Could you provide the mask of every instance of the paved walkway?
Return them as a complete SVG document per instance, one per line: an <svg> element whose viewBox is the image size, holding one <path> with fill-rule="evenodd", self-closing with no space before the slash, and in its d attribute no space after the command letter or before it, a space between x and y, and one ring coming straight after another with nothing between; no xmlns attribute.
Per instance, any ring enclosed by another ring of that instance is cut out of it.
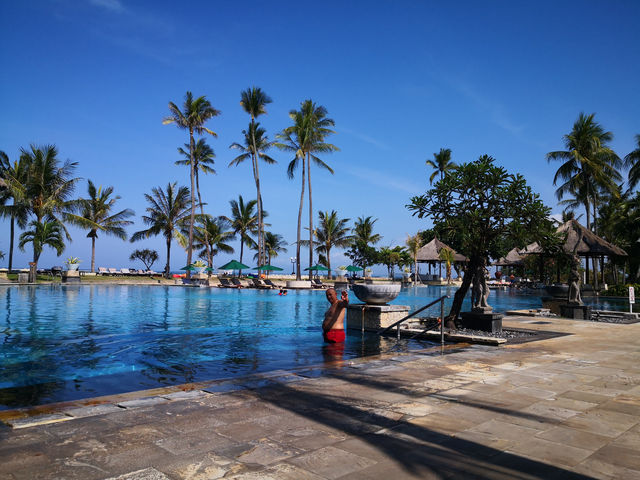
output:
<svg viewBox="0 0 640 480"><path fill-rule="evenodd" d="M280 372L267 379L244 383L249 389L227 384L182 392L116 401L102 406L66 407L61 422L21 428L0 427L0 479L216 479L393 479L416 478L558 479L577 478L640 478L640 324L618 325L571 321L531 319L508 318L509 325L565 332L571 335L506 347L462 346L407 354L389 355L291 374Z"/></svg>

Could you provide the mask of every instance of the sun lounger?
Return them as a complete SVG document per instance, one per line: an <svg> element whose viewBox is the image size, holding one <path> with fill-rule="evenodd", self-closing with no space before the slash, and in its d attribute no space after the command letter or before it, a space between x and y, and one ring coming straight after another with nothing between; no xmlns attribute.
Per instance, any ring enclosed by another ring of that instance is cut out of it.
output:
<svg viewBox="0 0 640 480"><path fill-rule="evenodd" d="M231 283L229 279L227 278L219 278L220 285L219 286L219 287L226 288L237 288L237 286Z"/></svg>
<svg viewBox="0 0 640 480"><path fill-rule="evenodd" d="M108 268L108 273L113 276L117 276L119 273L115 268Z"/></svg>
<svg viewBox="0 0 640 480"><path fill-rule="evenodd" d="M239 279L234 277L234 278L231 279L232 284L238 288L244 288L244 285Z"/></svg>
<svg viewBox="0 0 640 480"><path fill-rule="evenodd" d="M281 288L279 287L273 283L273 281L269 279L265 279L263 280L265 284L266 285L272 288Z"/></svg>
<svg viewBox="0 0 640 480"><path fill-rule="evenodd" d="M255 287L261 289L269 289L276 288L263 283L263 281L261 279L257 278L252 278L252 281Z"/></svg>
<svg viewBox="0 0 640 480"><path fill-rule="evenodd" d="M109 273L106 268L102 267L99 267L98 270L98 274L101 275L109 275Z"/></svg>
<svg viewBox="0 0 640 480"><path fill-rule="evenodd" d="M312 280L312 287L315 288L327 288L327 285L326 285L319 279L316 278Z"/></svg>
<svg viewBox="0 0 640 480"><path fill-rule="evenodd" d="M128 276L131 274L130 269L126 268L121 268L119 273L123 275Z"/></svg>

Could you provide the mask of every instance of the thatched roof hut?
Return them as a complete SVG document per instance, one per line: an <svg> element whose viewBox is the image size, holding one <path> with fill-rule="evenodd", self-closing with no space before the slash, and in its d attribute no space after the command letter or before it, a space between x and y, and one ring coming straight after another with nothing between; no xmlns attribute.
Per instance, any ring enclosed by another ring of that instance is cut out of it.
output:
<svg viewBox="0 0 640 480"><path fill-rule="evenodd" d="M586 257L617 256L627 256L627 253L622 249L606 241L592 232L575 220L572 219L557 228L557 233L566 233L566 239L563 248L565 252L570 253L575 252L577 255ZM520 254L542 254L544 249L536 242L529 245L522 250Z"/></svg>
<svg viewBox="0 0 640 480"><path fill-rule="evenodd" d="M440 251L444 248L452 249L434 236L434 239L419 249L417 253L417 262L441 262ZM454 262L466 262L469 260L466 256L456 253L454 249Z"/></svg>
<svg viewBox="0 0 640 480"><path fill-rule="evenodd" d="M498 266L502 267L509 266L517 266L522 265L524 257L520 255L520 251L518 248L514 248L508 252L506 256L501 258L497 261L492 264L492 266Z"/></svg>

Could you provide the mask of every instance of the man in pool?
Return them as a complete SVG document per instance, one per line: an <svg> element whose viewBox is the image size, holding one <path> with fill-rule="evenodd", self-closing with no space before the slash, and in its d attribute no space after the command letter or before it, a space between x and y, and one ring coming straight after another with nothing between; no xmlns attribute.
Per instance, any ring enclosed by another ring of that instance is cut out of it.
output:
<svg viewBox="0 0 640 480"><path fill-rule="evenodd" d="M348 295L346 291L341 291L341 298L339 301L335 288L329 288L326 292L326 297L330 304L330 306L326 312L322 326L324 340L328 343L340 343L345 341L344 321L345 311L348 305Z"/></svg>

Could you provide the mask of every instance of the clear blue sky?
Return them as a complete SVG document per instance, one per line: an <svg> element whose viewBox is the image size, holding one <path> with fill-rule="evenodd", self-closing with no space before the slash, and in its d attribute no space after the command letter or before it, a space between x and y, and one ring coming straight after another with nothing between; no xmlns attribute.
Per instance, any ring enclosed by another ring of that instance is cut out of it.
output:
<svg viewBox="0 0 640 480"><path fill-rule="evenodd" d="M424 162L442 147L452 148L454 162L466 162L486 153L513 172L522 173L547 204L558 213L552 180L557 165L547 165L544 153L562 148L562 140L581 111L596 112L596 120L614 133L613 147L622 157L633 149L633 135L640 133L640 43L638 26L639 1L511 2L377 2L325 2L306 5L299 2L192 2L104 0L33 1L0 3L0 105L0 148L13 160L28 144L57 144L61 158L79 162L79 194L86 195L86 179L115 187L120 206L136 210L136 223L129 232L144 228L139 218L146 206L142 193L173 181L188 185L188 168L175 166L176 148L187 141L187 133L162 124L169 100L181 105L186 90L205 96L223 113L207 125L220 136L209 141L217 153L216 174L202 178L202 190L209 214L228 214L230 198L256 196L250 165L227 168L235 153L227 147L239 139L249 120L238 104L241 90L256 84L274 99L262 121L271 138L289 124L287 113L307 97L325 106L336 123L337 134L329 140L342 150L324 158L335 170L335 175L313 169L314 211L336 209L341 217L373 216L379 219L375 227L384 237L379 246L403 244L407 235L429 226L429 222L412 218L404 206L411 196L425 191L430 173ZM264 202L274 231L294 243L300 188L299 178L291 181L285 176L289 155L274 150L278 165L261 167ZM164 243L160 237L133 244L102 236L97 243L97 266L130 267L128 257L133 248L154 247L161 255L156 271L164 265ZM59 260L51 250L41 257L41 266L59 264L70 255L83 258L83 268L89 267L90 243L82 231L72 229L73 241ZM9 222L0 220L0 250L8 251ZM185 256L176 245L172 251L172 268L183 266ZM289 269L294 247L273 262ZM15 267L26 267L30 252L16 253ZM336 251L333 266L347 263ZM216 259L216 267L232 257L225 255Z"/></svg>

